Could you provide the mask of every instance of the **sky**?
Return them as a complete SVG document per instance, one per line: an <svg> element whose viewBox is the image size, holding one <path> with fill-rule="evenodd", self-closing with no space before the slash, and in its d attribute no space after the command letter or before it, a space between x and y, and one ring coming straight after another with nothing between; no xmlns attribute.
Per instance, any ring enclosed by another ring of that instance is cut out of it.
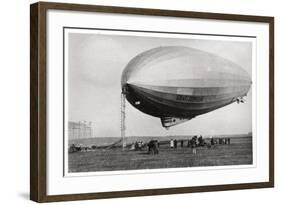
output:
<svg viewBox="0 0 281 205"><path fill-rule="evenodd" d="M94 137L120 137L120 127L121 75L128 62L133 58L140 53L153 48L161 46L185 46L198 49L212 53L230 60L244 68L251 76L252 72L252 42L192 39L166 38L136 36L97 34L70 32L68 35L68 68L68 76L66 76L68 81L68 121L90 121L93 123ZM252 131L252 90L251 88L246 98L246 102L241 104L234 103L224 107L202 115L198 116L191 120L173 127L168 130L162 127L160 119L145 114L133 107L126 101L126 136L158 136L181 135L205 135L238 134L247 133Z"/></svg>

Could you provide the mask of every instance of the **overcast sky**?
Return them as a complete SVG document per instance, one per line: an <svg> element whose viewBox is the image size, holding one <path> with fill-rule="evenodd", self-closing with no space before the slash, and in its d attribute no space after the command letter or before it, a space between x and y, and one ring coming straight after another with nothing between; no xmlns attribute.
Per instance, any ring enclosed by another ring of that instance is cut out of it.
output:
<svg viewBox="0 0 281 205"><path fill-rule="evenodd" d="M69 33L68 44L69 42L69 56L68 77L69 90L68 95L69 117L68 121L82 121L84 120L93 122L95 137L116 137L120 136L120 107L121 87L120 83L122 71L130 60L140 53L153 48L161 46L185 46L194 48L213 53L219 56L229 59L242 67L251 75L252 63L252 44L249 42L243 42L208 40L182 39L147 37L123 36L96 34ZM252 89L250 89L245 104L240 104L235 103L199 116L182 124L172 127L168 130L164 129L161 124L160 119L144 114L126 102L126 136L133 136L192 135L238 134L251 132L252 128L252 105Z"/></svg>

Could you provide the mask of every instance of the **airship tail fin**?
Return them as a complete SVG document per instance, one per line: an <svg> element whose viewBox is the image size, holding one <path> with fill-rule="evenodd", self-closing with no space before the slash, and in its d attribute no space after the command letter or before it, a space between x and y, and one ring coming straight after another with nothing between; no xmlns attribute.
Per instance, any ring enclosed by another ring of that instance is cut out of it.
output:
<svg viewBox="0 0 281 205"><path fill-rule="evenodd" d="M242 103L246 102L245 101L244 97L243 99L244 96L240 97L237 97L236 102L238 103L236 104Z"/></svg>
<svg viewBox="0 0 281 205"><path fill-rule="evenodd" d="M168 128L182 123L187 121L191 119L192 118L184 118L168 117L163 117L162 116L161 121L163 127L168 129Z"/></svg>

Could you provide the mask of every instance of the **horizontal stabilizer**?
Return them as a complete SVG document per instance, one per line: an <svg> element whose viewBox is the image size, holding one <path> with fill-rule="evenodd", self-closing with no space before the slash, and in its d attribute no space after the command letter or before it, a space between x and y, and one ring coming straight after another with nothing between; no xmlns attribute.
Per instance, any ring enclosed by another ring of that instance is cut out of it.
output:
<svg viewBox="0 0 281 205"><path fill-rule="evenodd" d="M240 97L238 97L237 96L236 101L239 105L239 103L244 103L245 101L244 97L243 99L244 96Z"/></svg>
<svg viewBox="0 0 281 205"><path fill-rule="evenodd" d="M189 120L193 118L184 118L168 117L162 117L161 120L162 126L166 128L180 124Z"/></svg>

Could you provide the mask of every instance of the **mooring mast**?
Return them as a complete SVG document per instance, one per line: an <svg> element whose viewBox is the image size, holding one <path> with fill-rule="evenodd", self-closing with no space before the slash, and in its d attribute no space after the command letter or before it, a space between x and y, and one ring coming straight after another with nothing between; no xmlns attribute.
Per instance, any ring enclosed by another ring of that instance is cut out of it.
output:
<svg viewBox="0 0 281 205"><path fill-rule="evenodd" d="M122 144L123 150L125 149L126 145L125 137L126 133L125 130L126 132L125 117L126 117L125 112L126 106L125 108L126 104L125 101L126 95L125 97L125 92L122 91L121 96L121 134Z"/></svg>

